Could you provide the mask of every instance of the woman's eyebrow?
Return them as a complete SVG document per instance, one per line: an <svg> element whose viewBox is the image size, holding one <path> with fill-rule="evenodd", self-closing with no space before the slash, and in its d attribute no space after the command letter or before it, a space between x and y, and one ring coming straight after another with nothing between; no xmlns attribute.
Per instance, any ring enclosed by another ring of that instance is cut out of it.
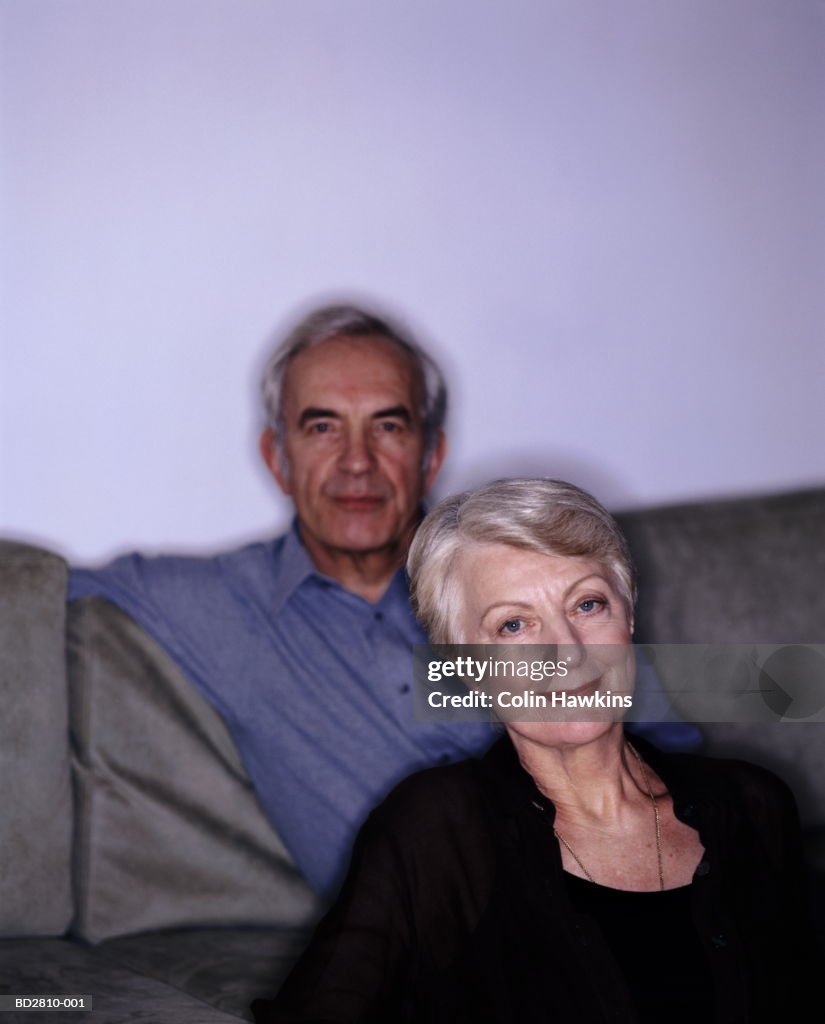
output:
<svg viewBox="0 0 825 1024"><path fill-rule="evenodd" d="M529 609L532 604L516 599L512 600L507 600L497 601L487 607L482 613L482 619L492 612L499 608L522 609Z"/></svg>
<svg viewBox="0 0 825 1024"><path fill-rule="evenodd" d="M600 581L600 582L609 586L610 582L608 578L595 571L594 573L589 573L570 584L565 593L568 594L577 587L592 579Z"/></svg>

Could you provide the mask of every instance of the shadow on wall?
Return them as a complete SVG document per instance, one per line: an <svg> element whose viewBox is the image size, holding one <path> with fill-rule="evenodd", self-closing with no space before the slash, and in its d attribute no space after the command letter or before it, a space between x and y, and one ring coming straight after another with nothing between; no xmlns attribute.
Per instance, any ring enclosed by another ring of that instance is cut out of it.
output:
<svg viewBox="0 0 825 1024"><path fill-rule="evenodd" d="M433 503L451 494L474 488L501 478L524 477L540 477L565 480L590 492L611 510L617 510L634 504L635 497L619 477L595 461L561 449L548 447L542 454L520 448L508 448L462 465L456 469L452 462L448 462L446 476L435 484L432 496ZM449 479L447 487L442 479Z"/></svg>

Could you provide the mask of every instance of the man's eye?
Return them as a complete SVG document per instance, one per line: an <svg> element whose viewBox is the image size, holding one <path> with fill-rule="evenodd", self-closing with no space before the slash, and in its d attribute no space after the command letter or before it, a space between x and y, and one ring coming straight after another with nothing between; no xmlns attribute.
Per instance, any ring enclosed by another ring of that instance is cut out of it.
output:
<svg viewBox="0 0 825 1024"><path fill-rule="evenodd" d="M394 421L381 421L378 425L378 431L390 433L400 431L400 424Z"/></svg>
<svg viewBox="0 0 825 1024"><path fill-rule="evenodd" d="M328 432L331 428L331 424L325 421L321 421L312 424L310 428L310 432L320 434Z"/></svg>

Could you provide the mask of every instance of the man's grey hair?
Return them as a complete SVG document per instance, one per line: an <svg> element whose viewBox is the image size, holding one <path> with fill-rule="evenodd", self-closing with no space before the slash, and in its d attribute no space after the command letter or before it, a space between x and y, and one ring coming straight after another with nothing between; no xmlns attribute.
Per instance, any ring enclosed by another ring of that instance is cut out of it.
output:
<svg viewBox="0 0 825 1024"><path fill-rule="evenodd" d="M289 363L300 353L333 338L369 338L388 341L403 351L411 360L419 379L421 402L418 412L422 423L425 441L425 461L429 459L445 421L447 408L447 389L441 371L435 362L410 335L384 317L353 305L339 304L318 308L300 320L266 360L261 380L261 391L268 424L277 434L281 445L284 432L283 412L284 382Z"/></svg>
<svg viewBox="0 0 825 1024"><path fill-rule="evenodd" d="M462 610L461 584L454 569L458 552L472 544L500 544L544 554L590 558L601 564L609 574L632 622L636 593L634 572L627 543L613 517L592 495L570 483L545 478L501 479L482 487L443 499L426 515L413 540L407 561L413 610L433 643L465 643L459 624Z"/></svg>

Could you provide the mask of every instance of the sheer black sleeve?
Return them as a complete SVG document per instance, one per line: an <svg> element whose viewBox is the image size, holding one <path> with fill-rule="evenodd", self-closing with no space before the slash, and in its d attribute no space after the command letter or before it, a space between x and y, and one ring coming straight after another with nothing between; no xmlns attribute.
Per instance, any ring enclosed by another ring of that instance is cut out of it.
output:
<svg viewBox="0 0 825 1024"><path fill-rule="evenodd" d="M354 849L350 870L338 900L319 925L310 944L288 978L275 1001L257 1001L253 1006L256 1023L267 1024L370 1022L394 1019L401 995L407 986L404 974L409 971L413 919L409 889L395 840L374 817L363 826Z"/></svg>

